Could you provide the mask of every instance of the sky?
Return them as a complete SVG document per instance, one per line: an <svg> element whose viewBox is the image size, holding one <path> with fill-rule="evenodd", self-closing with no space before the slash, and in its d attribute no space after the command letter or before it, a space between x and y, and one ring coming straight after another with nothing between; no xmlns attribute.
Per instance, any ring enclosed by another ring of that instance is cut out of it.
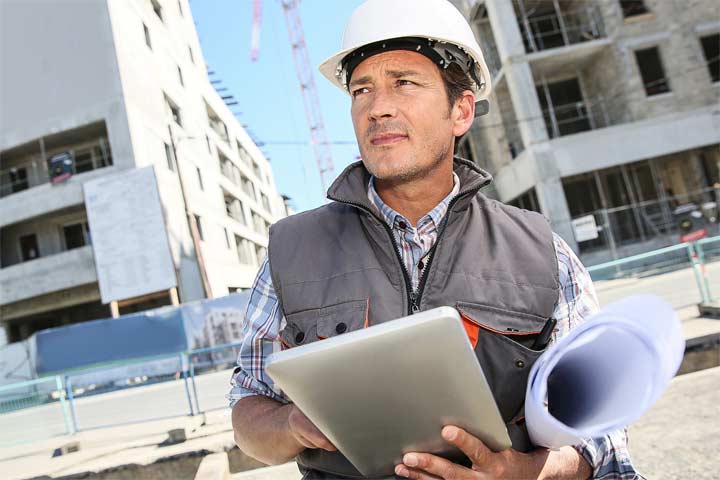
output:
<svg viewBox="0 0 720 480"><path fill-rule="evenodd" d="M229 90L222 95L232 94L239 103L233 109L242 113L238 118L256 140L266 144L261 147L270 161L279 193L289 196L296 211L312 209L325 203L325 194L322 189L314 152L310 142L310 134L289 40L285 17L279 0L263 0L259 59L255 62L251 61L251 33L253 10L253 0L189 0L208 70L216 72L212 79L222 79L222 85ZM340 50L343 30L348 17L363 0L301 0L300 12L327 135L330 142L346 142L350 143L331 146L335 171L333 179L349 164L356 160L359 154L350 117L350 97L325 79L316 68L320 63ZM302 145L272 145L278 142L302 142Z"/></svg>

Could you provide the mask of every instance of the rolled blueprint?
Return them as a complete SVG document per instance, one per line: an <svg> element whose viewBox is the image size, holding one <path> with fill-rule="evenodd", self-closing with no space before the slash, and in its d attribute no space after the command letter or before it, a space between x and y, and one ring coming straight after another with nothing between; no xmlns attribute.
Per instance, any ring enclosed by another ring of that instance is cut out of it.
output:
<svg viewBox="0 0 720 480"><path fill-rule="evenodd" d="M654 404L665 390L677 371L683 358L685 342L679 321L672 307L660 298L652 295L640 295L627 298L609 305L563 337L537 360L529 374L525 407L526 423L530 437L535 445L551 448L579 444L581 439L601 437L614 430L625 427L636 420Z"/></svg>

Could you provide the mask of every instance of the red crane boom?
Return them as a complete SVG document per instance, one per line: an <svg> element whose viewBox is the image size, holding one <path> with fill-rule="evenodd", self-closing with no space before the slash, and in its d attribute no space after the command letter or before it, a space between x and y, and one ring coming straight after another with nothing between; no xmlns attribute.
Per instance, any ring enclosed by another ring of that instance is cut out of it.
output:
<svg viewBox="0 0 720 480"><path fill-rule="evenodd" d="M316 85L314 80L313 69L305 42L304 32L300 15L298 0L281 0L282 5L285 15L295 65L302 95L313 147L320 175L323 195L327 189L334 176L334 166L330 147L322 116Z"/></svg>

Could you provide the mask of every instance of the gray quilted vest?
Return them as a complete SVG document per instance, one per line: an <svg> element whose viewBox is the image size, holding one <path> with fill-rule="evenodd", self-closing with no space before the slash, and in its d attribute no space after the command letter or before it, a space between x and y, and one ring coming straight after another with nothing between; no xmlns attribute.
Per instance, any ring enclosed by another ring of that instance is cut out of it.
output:
<svg viewBox="0 0 720 480"><path fill-rule="evenodd" d="M524 423L524 396L529 369L542 352L529 348L546 321L552 314L559 295L557 259L550 227L540 214L515 208L485 197L479 190L491 182L491 176L467 160L455 158L454 169L460 180L460 192L451 203L440 228L437 241L430 253L417 291L413 292L390 228L374 213L367 199L368 173L361 162L350 165L331 186L327 194L333 203L279 221L270 230L269 258L273 283L287 323L280 335L285 348L302 345L440 306L453 306L459 311L507 427L515 449L526 452L532 448ZM305 479L342 478L364 478L341 453L307 449L296 458Z"/></svg>

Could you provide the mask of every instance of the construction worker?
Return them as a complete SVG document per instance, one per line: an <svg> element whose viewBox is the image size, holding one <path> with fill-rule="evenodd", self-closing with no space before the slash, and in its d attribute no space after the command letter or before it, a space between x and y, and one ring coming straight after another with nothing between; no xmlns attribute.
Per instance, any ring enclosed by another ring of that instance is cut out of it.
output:
<svg viewBox="0 0 720 480"><path fill-rule="evenodd" d="M328 79L351 95L351 116L363 161L350 165L327 190L331 204L281 220L271 228L268 256L260 268L250 297L242 346L232 383L232 418L236 441L243 451L269 465L296 459L305 479L364 478L321 432L275 386L264 370L264 358L281 344L289 348L441 306L458 306L511 437L513 448L495 453L486 448L481 441L453 425L444 428L441 435L468 455L462 466L425 452L407 453L395 470L396 476L421 479L454 478L633 478L635 474L627 453L625 431L553 451L531 445L524 423L524 398L529 369L546 345L536 350L529 348L548 321L557 322L556 335L562 335L598 308L590 277L568 246L553 233L542 215L511 207L485 197L481 190L491 182L491 176L472 162L454 156L455 141L469 130L478 109L485 110L492 85L481 49L464 17L447 0L367 0L351 16L345 30L342 50L321 65L320 70ZM326 379L318 378L308 389L321 388Z"/></svg>

